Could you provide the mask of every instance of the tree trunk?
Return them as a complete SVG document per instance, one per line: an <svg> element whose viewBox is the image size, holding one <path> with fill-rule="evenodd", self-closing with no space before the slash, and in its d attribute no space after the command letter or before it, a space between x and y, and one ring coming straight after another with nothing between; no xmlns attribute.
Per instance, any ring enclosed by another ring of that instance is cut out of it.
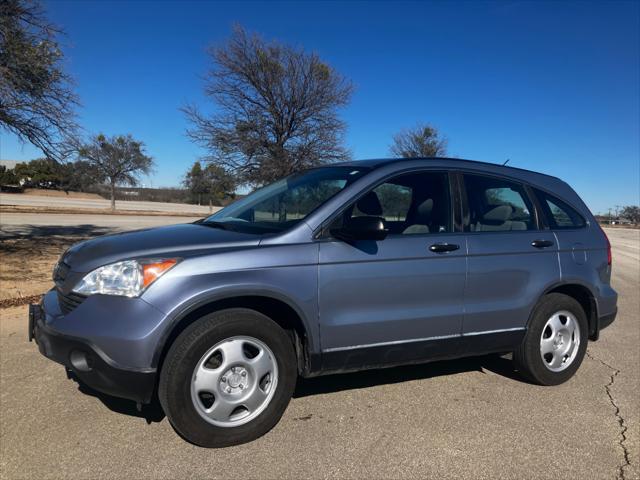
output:
<svg viewBox="0 0 640 480"><path fill-rule="evenodd" d="M111 196L111 210L114 211L115 211L115 183L113 182L111 182L110 189L111 193L110 198Z"/></svg>
<svg viewBox="0 0 640 480"><path fill-rule="evenodd" d="M212 200L213 199L209 198L209 213L212 213Z"/></svg>

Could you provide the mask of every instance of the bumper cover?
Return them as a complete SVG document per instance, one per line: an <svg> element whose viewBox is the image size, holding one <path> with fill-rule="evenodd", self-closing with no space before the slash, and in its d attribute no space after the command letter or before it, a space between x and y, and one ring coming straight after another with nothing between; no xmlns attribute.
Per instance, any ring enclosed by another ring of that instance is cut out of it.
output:
<svg viewBox="0 0 640 480"><path fill-rule="evenodd" d="M50 359L63 365L74 373L83 383L96 390L117 397L133 400L140 403L149 403L154 392L156 379L156 369L139 370L127 369L118 366L105 354L85 340L61 334L57 332L45 324L43 308L39 305L29 305L29 340L35 339L41 354Z"/></svg>

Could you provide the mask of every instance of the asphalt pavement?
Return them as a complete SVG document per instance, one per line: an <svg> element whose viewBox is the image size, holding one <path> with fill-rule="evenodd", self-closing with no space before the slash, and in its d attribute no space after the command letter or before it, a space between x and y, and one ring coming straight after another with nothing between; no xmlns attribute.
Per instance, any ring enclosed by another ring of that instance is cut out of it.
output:
<svg viewBox="0 0 640 480"><path fill-rule="evenodd" d="M618 319L602 333L600 341L589 344L588 355L574 379L558 387L539 387L524 382L512 371L509 359L493 356L301 380L291 403L279 424L267 435L251 443L220 450L207 450L189 444L178 436L158 409L148 408L139 414L133 403L100 395L67 379L63 368L39 355L35 344L26 342L27 307L0 309L0 478L490 478L607 479L639 477L640 426L640 230L607 230L613 245L613 284L620 294ZM99 215L94 221L115 221ZM18 217L11 228L21 228ZM157 217L141 222L161 222ZM23 219L31 223L50 220Z"/></svg>

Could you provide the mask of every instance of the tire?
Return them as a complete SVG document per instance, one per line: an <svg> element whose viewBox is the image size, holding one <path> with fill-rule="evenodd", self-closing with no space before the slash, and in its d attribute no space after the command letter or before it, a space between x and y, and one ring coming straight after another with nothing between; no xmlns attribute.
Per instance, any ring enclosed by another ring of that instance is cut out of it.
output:
<svg viewBox="0 0 640 480"><path fill-rule="evenodd" d="M513 358L516 369L527 379L534 383L547 386L558 385L567 381L575 374L583 360L586 351L588 340L588 324L585 312L579 303L573 298L563 294L552 293L543 297L535 308L522 344L514 351Z"/></svg>
<svg viewBox="0 0 640 480"><path fill-rule="evenodd" d="M201 318L185 329L175 340L168 352L160 373L158 396L164 411L174 429L188 441L201 447L218 448L249 442L265 434L278 423L292 396L297 378L297 360L291 338L280 326L266 316L250 309L234 308L212 313Z"/></svg>

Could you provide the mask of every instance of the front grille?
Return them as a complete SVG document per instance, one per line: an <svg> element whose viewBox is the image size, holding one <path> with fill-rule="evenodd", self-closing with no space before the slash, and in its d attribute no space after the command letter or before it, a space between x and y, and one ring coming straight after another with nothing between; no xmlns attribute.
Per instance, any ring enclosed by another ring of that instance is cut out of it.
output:
<svg viewBox="0 0 640 480"><path fill-rule="evenodd" d="M58 290L57 293L58 300L61 311L65 314L68 314L84 301L86 297L72 292L68 294L64 294Z"/></svg>

